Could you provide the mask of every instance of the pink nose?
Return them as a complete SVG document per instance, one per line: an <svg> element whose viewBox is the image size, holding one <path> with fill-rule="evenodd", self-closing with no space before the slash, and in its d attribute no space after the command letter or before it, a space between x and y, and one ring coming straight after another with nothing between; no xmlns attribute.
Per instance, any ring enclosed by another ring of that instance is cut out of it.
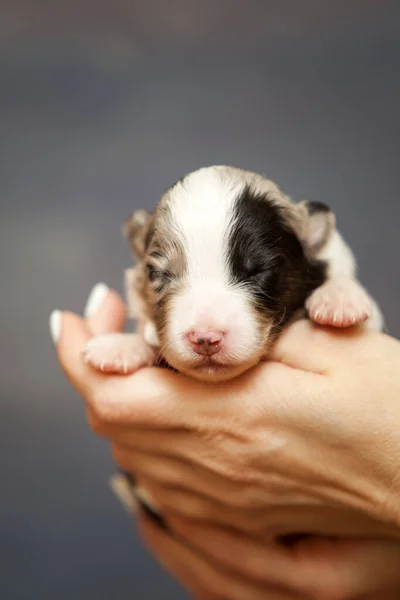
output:
<svg viewBox="0 0 400 600"><path fill-rule="evenodd" d="M223 339L224 334L220 331L216 331L193 331L189 332L188 337L194 351L199 354L204 355L213 355L220 351L221 347L221 343Z"/></svg>

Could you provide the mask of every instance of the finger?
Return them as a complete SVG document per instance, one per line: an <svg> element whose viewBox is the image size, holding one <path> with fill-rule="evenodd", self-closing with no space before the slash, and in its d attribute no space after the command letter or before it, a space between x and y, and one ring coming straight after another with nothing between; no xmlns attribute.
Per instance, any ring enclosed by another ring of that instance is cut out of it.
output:
<svg viewBox="0 0 400 600"><path fill-rule="evenodd" d="M324 593L336 598L358 597L365 593L381 592L385 590L398 589L400 582L400 571L398 567L400 559L400 544L392 540L367 540L311 538L300 543L293 548L268 544L263 541L229 530L170 516L168 522L171 531L184 539L189 540L194 549L202 553L216 564L260 582L268 581L295 589L299 592L317 597Z"/></svg>
<svg viewBox="0 0 400 600"><path fill-rule="evenodd" d="M190 592L198 598L224 598L228 600L280 600L294 600L300 597L290 593L269 587L256 584L250 580L243 580L234 573L218 570L202 556L197 555L194 551L155 526L144 516L141 516L139 523L142 535L148 547L157 557L166 569L185 585Z"/></svg>
<svg viewBox="0 0 400 600"><path fill-rule="evenodd" d="M261 508L250 510L236 507L212 498L208 495L197 493L192 490L161 485L149 477L144 476L136 469L135 479L143 499L148 498L161 514L179 516L201 523L213 523L240 531L258 535L267 536L272 540L277 536L307 531L326 534L331 534L339 530L343 515L339 512L339 516L331 518L322 511L320 515L315 516L315 510L302 511L300 507L270 507L266 504Z"/></svg>
<svg viewBox="0 0 400 600"><path fill-rule="evenodd" d="M268 358L274 361L281 362L288 366L301 370L324 374L333 367L339 354L351 346L354 353L354 342L358 340L361 346L364 342L367 336L378 335L353 326L347 329L325 328L315 324L308 320L303 319L289 326L283 333L274 345Z"/></svg>
<svg viewBox="0 0 400 600"><path fill-rule="evenodd" d="M268 508L264 523L270 523L271 511L275 509L274 522L278 524L279 508L282 513L282 525L287 519L290 530L296 523L286 514L287 510L292 511L293 519L301 519L301 525L305 524L310 517L308 513L319 511L323 523L330 517L337 521L340 517L354 534L354 528L376 523L362 513L355 513L338 502L319 496L312 489L308 491L300 480L297 485L293 479L287 480L264 474L263 479L254 481L246 480L246 476L241 473L234 473L224 463L224 459L220 462L214 458L208 463L202 463L204 451L200 446L198 457L187 442L190 451L185 451L180 458L150 453L117 444L112 445L113 458L123 470L151 480L152 485L159 485L165 501L171 504L177 503L182 493L186 495L202 496L207 499L231 508L254 511L254 516ZM177 439L185 439L185 434L178 436L173 431L170 445L177 445ZM316 520L310 524L319 525Z"/></svg>
<svg viewBox="0 0 400 600"><path fill-rule="evenodd" d="M201 524L213 523L240 531L275 539L290 535L307 533L322 536L368 537L385 538L392 535L392 530L390 526L353 511L338 508L309 506L277 505L265 503L262 508L249 509L221 500L183 488L177 488L157 483L151 476L144 476L136 470L135 477L138 485L152 501L162 514L168 514L193 520Z"/></svg>
<svg viewBox="0 0 400 600"><path fill-rule="evenodd" d="M211 522L221 526L234 529L252 534L262 534L268 536L268 531L265 525L265 511L246 511L234 508L223 503L184 489L172 489L168 487L159 485L152 480L135 473L135 479L141 496L144 500L149 499L150 502L164 518L168 523L168 516L172 515L195 521L200 524ZM273 539L272 533L268 538Z"/></svg>
<svg viewBox="0 0 400 600"><path fill-rule="evenodd" d="M143 369L131 376L106 375L93 369L82 360L82 352L90 336L85 320L72 313L62 313L61 329L56 348L60 363L67 377L75 388L85 399L93 411L97 419L105 423L119 423L128 426L132 425L171 428L187 427L196 423L200 410L196 411L194 407L199 408L195 400L190 401L191 396L202 398L199 384L191 381L176 373L162 369ZM188 393L187 401L182 402L181 397Z"/></svg>
<svg viewBox="0 0 400 600"><path fill-rule="evenodd" d="M166 456L162 454L153 454L119 444L112 444L112 450L114 459L122 469L149 477L162 485L184 489L208 496L233 507L244 505L254 508L264 507L271 495L267 493L267 497L260 498L260 491L247 484L242 474L234 474L223 461L210 460L202 442L193 435L180 431L172 431L169 440L170 447L175 446L182 442L184 448L182 452L176 452L174 456ZM166 435L163 430L160 435Z"/></svg>
<svg viewBox="0 0 400 600"><path fill-rule="evenodd" d="M275 535L284 535L291 532L308 531L320 535L373 536L394 536L390 524L374 519L367 513L353 510L339 499L333 499L318 490L305 488L303 481L279 477L265 472L262 479L251 480L248 475L229 467L224 459L216 461L214 451L209 455L200 444L193 444L194 436L190 439L187 433L173 431L169 439L171 447L183 446L184 451L178 458L146 452L117 444L112 445L113 457L123 470L135 474L148 482L161 507L175 511L186 511L186 515L196 519L213 520L232 526L242 525L246 531L268 531Z"/></svg>
<svg viewBox="0 0 400 600"><path fill-rule="evenodd" d="M84 313L87 326L92 335L98 335L123 331L126 317L126 309L123 300L117 292L108 288L105 284L100 283L95 286L89 296Z"/></svg>
<svg viewBox="0 0 400 600"><path fill-rule="evenodd" d="M104 381L104 376L98 373L82 361L81 353L91 335L109 331L117 331L123 327L125 316L123 303L118 294L103 284L98 284L91 292L85 309L86 321L74 313L54 311L52 317L56 316L58 321L57 332L55 339L56 349L60 363L67 377L80 394L84 394L101 381Z"/></svg>
<svg viewBox="0 0 400 600"><path fill-rule="evenodd" d="M297 487L292 481L286 485L279 479L265 477L263 482L258 481L251 483L241 471L237 472L225 464L224 460L209 459L201 445L190 444L186 434L178 435L173 431L169 442L174 447L179 439L186 440L186 448L180 457L170 457L160 454L152 454L118 444L112 444L113 458L123 470L145 477L162 487L164 497L171 496L170 504L182 493L204 497L222 504L222 506L251 511L264 511L266 507L278 503L286 508L295 508L297 504L313 508L327 502L304 491L304 486L300 482ZM199 452L196 456L196 446Z"/></svg>
<svg viewBox="0 0 400 600"><path fill-rule="evenodd" d="M127 386L123 378L115 375L108 375L93 369L82 357L82 352L91 336L88 325L84 319L71 312L60 313L60 329L58 338L56 342L56 351L61 366L67 378L79 394L83 397L87 404L87 411L89 422L95 430L98 423L112 423L121 422L125 423L127 415L131 417L133 413L132 409L133 393ZM118 316L111 325L118 326ZM139 418L137 424L141 424Z"/></svg>
<svg viewBox="0 0 400 600"><path fill-rule="evenodd" d="M297 560L297 566L305 570L310 578L309 589L314 591L317 595L328 591L332 597L338 598L369 597L376 593L379 598L390 598L384 593L400 589L400 543L390 539L384 540L330 539L314 538L299 543L296 550ZM318 578L315 568L318 563Z"/></svg>
<svg viewBox="0 0 400 600"><path fill-rule="evenodd" d="M189 541L193 548L204 555L213 563L219 565L223 568L254 580L262 584L266 582L284 586L301 591L306 591L309 583L308 574L297 567L295 554L287 547L274 543L269 543L266 539L258 538L226 528L205 523L199 524L194 521L171 515L168 518L168 525L173 534L177 534L181 538Z"/></svg>
<svg viewBox="0 0 400 600"><path fill-rule="evenodd" d="M85 395L89 390L104 381L104 375L95 371L87 364L83 360L81 355L83 349L90 338L91 334L83 318L71 312L64 312L60 314L61 323L60 334L56 346L56 350L59 361L62 368L67 377L75 388L80 394Z"/></svg>

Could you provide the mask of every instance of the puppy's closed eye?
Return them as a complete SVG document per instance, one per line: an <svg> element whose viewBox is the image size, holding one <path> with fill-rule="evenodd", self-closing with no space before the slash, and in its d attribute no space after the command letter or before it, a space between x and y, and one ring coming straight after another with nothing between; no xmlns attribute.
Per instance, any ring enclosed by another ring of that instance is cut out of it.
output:
<svg viewBox="0 0 400 600"><path fill-rule="evenodd" d="M158 294L162 294L166 289L168 285L174 281L174 276L170 271L166 270L162 270L158 268L152 264L146 264L146 271L149 282L153 285L155 290Z"/></svg>
<svg viewBox="0 0 400 600"><path fill-rule="evenodd" d="M161 276L159 275L163 275L151 264L147 264L146 266L146 270L149 281L153 282L155 280Z"/></svg>

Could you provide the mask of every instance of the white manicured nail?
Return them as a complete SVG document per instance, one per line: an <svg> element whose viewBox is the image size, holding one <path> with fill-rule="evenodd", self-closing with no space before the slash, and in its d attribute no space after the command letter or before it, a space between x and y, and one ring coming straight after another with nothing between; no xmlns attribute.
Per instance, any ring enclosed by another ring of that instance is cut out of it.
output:
<svg viewBox="0 0 400 600"><path fill-rule="evenodd" d="M49 324L51 336L54 344L57 344L60 336L61 331L62 315L61 311L55 309L51 314L49 320Z"/></svg>
<svg viewBox="0 0 400 600"><path fill-rule="evenodd" d="M142 487L138 487L134 490L136 495L143 503L156 512L158 512L158 507L156 502L152 496L147 490Z"/></svg>
<svg viewBox="0 0 400 600"><path fill-rule="evenodd" d="M93 288L88 298L84 312L84 316L87 317L91 316L96 313L102 304L105 298L109 291L109 289L107 285L103 283L97 283Z"/></svg>
<svg viewBox="0 0 400 600"><path fill-rule="evenodd" d="M120 474L115 474L110 478L109 483L110 486L115 495L126 510L130 514L134 514L137 512L138 506L132 491L131 487L127 481L125 476Z"/></svg>

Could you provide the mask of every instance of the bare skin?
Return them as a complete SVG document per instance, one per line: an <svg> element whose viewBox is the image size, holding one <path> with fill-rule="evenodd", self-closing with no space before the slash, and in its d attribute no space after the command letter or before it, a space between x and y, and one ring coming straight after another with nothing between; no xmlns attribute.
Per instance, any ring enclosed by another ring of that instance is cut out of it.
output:
<svg viewBox="0 0 400 600"><path fill-rule="evenodd" d="M384 600L400 597L399 557L400 507L400 409L398 401L400 393L400 342L381 334L352 331L327 331L303 322L293 325L276 345L271 361L228 383L210 386L158 368L145 369L131 376L107 375L93 371L82 359L81 352L92 335L122 330L125 309L119 297L112 291L106 295L100 308L86 320L70 313L63 313L56 351L66 375L86 401L89 423L96 433L110 440L113 453L121 467L134 473L165 515L173 535L159 530L143 516L139 516L145 541L166 567L188 588L194 597L238 599L277 598L330 598ZM322 535L324 539L303 541L289 550L274 542L277 535L306 531Z"/></svg>

